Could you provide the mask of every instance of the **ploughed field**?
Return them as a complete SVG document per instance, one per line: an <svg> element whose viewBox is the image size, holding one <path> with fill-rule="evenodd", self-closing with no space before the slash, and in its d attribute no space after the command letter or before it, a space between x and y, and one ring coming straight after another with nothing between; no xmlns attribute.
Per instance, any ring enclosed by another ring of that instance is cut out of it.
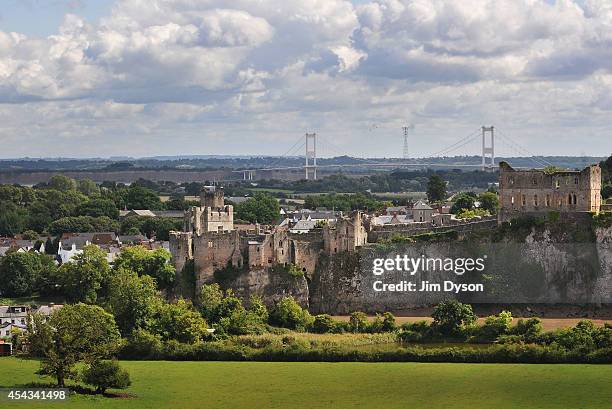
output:
<svg viewBox="0 0 612 409"><path fill-rule="evenodd" d="M71 396L68 402L51 404L47 403L0 403L1 408L44 408L48 407L75 408L289 408L439 408L576 408L612 408L612 365L564 365L404 363L199 362L139 361L121 361L122 365L128 370L132 379L132 387L122 391L109 390L111 394L120 393L119 397L107 397L84 395ZM42 378L34 374L39 362L6 357L0 359L0 387L23 386L31 382L51 382L50 378Z"/></svg>

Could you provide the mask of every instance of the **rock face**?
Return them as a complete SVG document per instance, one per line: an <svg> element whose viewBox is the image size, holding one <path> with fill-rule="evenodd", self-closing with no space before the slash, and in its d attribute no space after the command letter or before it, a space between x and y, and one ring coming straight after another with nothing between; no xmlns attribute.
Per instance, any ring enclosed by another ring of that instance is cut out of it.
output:
<svg viewBox="0 0 612 409"><path fill-rule="evenodd" d="M241 273L233 279L222 282L223 288L231 288L235 294L247 302L252 295L256 295L261 297L266 305L270 306L284 297L291 296L303 307L309 307L309 296L308 285L305 277L292 277L284 269L268 269L260 268Z"/></svg>
<svg viewBox="0 0 612 409"><path fill-rule="evenodd" d="M371 313L389 311L397 314L408 313L412 309L432 306L445 299L453 298L465 302L484 304L563 304L567 305L612 304L612 228L564 228L554 227L532 227L521 235L512 235L491 241L491 237L469 240L432 243L413 243L397 245L366 245L353 252L341 252L330 255L320 255L313 273L308 272L306 277L295 278L282 269L255 269L228 280L224 287L232 288L240 296L247 300L253 293L262 296L269 306L282 297L292 295L302 306L308 306L312 313L346 314L356 311ZM405 255L411 258L441 259L484 258L484 271L466 272L460 276L453 271L420 271L412 275L404 271L387 271L380 275L373 274L374 259L394 259ZM419 288L422 282L439 283L450 281L456 284L468 283L482 284L485 290L481 292L428 291L424 292L390 291L374 291L375 281L392 284L412 280Z"/></svg>

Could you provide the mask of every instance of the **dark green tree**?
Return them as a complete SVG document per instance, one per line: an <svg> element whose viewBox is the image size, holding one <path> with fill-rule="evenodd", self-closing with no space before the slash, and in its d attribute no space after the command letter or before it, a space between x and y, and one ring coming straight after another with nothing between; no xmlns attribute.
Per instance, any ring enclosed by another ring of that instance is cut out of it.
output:
<svg viewBox="0 0 612 409"><path fill-rule="evenodd" d="M42 355L40 374L51 375L56 378L58 387L65 387L65 380L76 376L74 366L81 361L92 362L112 356L120 346L120 335L115 323L113 316L98 306L80 304L67 305L55 312L47 320L37 319L30 320L37 325L30 324L28 330L28 342L36 347L36 351Z"/></svg>
<svg viewBox="0 0 612 409"><path fill-rule="evenodd" d="M258 222L261 223L272 223L278 219L280 210L278 202L275 198L269 195L261 193L257 193L254 197L248 199L237 206L236 215L238 219L246 220L252 223Z"/></svg>
<svg viewBox="0 0 612 409"><path fill-rule="evenodd" d="M56 267L51 257L46 255L42 255L32 252L13 252L8 254L0 259L0 294L13 297L27 296L40 289L42 283L45 278L53 274Z"/></svg>
<svg viewBox="0 0 612 409"><path fill-rule="evenodd" d="M110 280L107 299L105 303L106 309L114 315L117 324L122 335L129 336L135 328L145 328L148 321L152 316L157 302L159 302L158 294L155 281L152 277L145 275L139 277L137 273L120 267Z"/></svg>
<svg viewBox="0 0 612 409"><path fill-rule="evenodd" d="M461 193L456 196L450 211L454 214L458 214L462 209L470 210L474 209L475 200L474 196L467 193Z"/></svg>
<svg viewBox="0 0 612 409"><path fill-rule="evenodd" d="M463 329L475 322L477 317L473 312L471 305L461 303L455 300L448 301L443 301L436 306L432 314L433 322L433 326L443 335L455 336L460 334Z"/></svg>
<svg viewBox="0 0 612 409"><path fill-rule="evenodd" d="M96 245L88 245L83 248L83 253L76 256L73 261L63 264L59 269L57 275L57 281L68 301L75 302L96 303L98 296L98 292L102 289L103 285L109 281L111 272L109 265L106 258L106 253Z"/></svg>
<svg viewBox="0 0 612 409"><path fill-rule="evenodd" d="M176 271L174 267L170 262L171 254L166 250L161 248L153 251L149 251L142 246L132 246L122 250L115 260L114 265L116 270L123 269L135 272L140 276L147 275L154 278L160 288L170 288L176 279Z"/></svg>
<svg viewBox="0 0 612 409"><path fill-rule="evenodd" d="M431 203L445 200L447 195L446 188L446 184L440 176L436 174L432 174L429 178L427 185L427 197L429 202Z"/></svg>

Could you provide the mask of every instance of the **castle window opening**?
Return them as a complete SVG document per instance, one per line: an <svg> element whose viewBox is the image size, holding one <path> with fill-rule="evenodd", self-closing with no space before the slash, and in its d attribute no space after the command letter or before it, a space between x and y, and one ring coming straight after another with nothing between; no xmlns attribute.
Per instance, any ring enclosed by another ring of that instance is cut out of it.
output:
<svg viewBox="0 0 612 409"><path fill-rule="evenodd" d="M522 206L526 206L526 195L522 195Z"/></svg>
<svg viewBox="0 0 612 409"><path fill-rule="evenodd" d="M550 207L550 196L547 194L545 198L545 203L546 207Z"/></svg>
<svg viewBox="0 0 612 409"><path fill-rule="evenodd" d="M538 206L538 195L536 194L533 199L534 206Z"/></svg>
<svg viewBox="0 0 612 409"><path fill-rule="evenodd" d="M555 188L558 189L560 188L560 182L557 178L557 180L555 180Z"/></svg>
<svg viewBox="0 0 612 409"><path fill-rule="evenodd" d="M574 179L574 184L577 185L579 184L579 179L580 178L576 177Z"/></svg>

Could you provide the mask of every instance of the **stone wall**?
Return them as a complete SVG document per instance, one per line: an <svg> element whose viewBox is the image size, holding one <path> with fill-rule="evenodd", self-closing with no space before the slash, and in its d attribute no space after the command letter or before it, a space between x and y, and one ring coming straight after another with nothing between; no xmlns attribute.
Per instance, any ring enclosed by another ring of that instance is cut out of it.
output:
<svg viewBox="0 0 612 409"><path fill-rule="evenodd" d="M497 226L497 216L490 216L474 221L455 221L443 226L435 226L418 224L410 225L393 225L373 226L368 235L368 242L375 243L398 234L408 236L432 232L438 232L454 230L460 233L467 233L479 230L488 230Z"/></svg>

